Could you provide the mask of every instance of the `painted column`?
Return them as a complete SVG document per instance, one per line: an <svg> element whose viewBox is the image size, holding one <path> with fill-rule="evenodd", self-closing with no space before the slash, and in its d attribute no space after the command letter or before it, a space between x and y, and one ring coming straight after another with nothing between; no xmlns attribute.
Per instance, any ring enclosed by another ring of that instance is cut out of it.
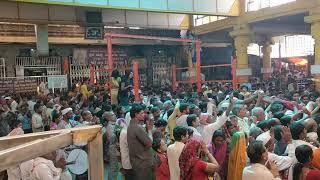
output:
<svg viewBox="0 0 320 180"><path fill-rule="evenodd" d="M247 27L241 27L239 28L235 28L235 31L230 32L231 37L233 37L234 41L235 51L236 49L237 68L236 72L237 76L237 82L239 83L243 83L248 82L249 78L252 74L252 71L250 67L249 66L247 50L248 47L251 42L251 40L249 30Z"/></svg>
<svg viewBox="0 0 320 180"><path fill-rule="evenodd" d="M315 41L315 50L314 54L315 58L315 62L314 65L311 65L311 73L314 77L315 85L315 87L318 92L320 89L320 14L313 14L313 15L305 17L305 22L310 23L311 25L311 34Z"/></svg>
<svg viewBox="0 0 320 180"><path fill-rule="evenodd" d="M264 80L268 80L271 76L273 69L272 71L271 61L272 45L274 44L271 38L270 38L266 40L265 40L262 45L262 50L263 56L262 58L263 62L263 66L261 70L262 75L263 73L263 78Z"/></svg>

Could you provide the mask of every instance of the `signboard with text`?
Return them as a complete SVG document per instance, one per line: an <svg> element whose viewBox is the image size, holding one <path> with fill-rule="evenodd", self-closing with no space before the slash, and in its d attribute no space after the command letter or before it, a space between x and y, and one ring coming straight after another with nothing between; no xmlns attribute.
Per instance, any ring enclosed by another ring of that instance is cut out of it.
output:
<svg viewBox="0 0 320 180"><path fill-rule="evenodd" d="M57 76L48 76L48 87L49 89L60 88L68 88L68 82L67 75L61 75Z"/></svg>

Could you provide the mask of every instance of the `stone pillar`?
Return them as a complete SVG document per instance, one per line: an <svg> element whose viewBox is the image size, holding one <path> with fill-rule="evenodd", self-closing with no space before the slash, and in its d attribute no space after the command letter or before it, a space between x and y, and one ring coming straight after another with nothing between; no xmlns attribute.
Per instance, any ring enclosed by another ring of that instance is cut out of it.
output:
<svg viewBox="0 0 320 180"><path fill-rule="evenodd" d="M49 51L48 34L48 25L46 24L37 24L39 25L35 25L36 40L38 41L36 43L37 47L37 51L38 55L43 56L49 56Z"/></svg>
<svg viewBox="0 0 320 180"><path fill-rule="evenodd" d="M274 43L271 38L267 38L262 44L262 48L263 58L262 57L263 63L263 68L262 66L261 73L263 74L263 78L264 80L268 80L271 76L273 70L271 64L271 58L272 46Z"/></svg>
<svg viewBox="0 0 320 180"><path fill-rule="evenodd" d="M237 77L237 82L239 83L243 83L248 82L249 78L252 74L252 70L249 66L247 50L248 47L251 42L249 28L245 27L236 27L234 31L230 32L231 37L233 37L234 41L235 51L236 49L237 69L237 73L236 71Z"/></svg>
<svg viewBox="0 0 320 180"><path fill-rule="evenodd" d="M311 65L311 74L314 76L316 89L318 92L320 89L320 14L316 14L309 16L305 17L305 22L310 23L311 25L311 34L315 41L315 50L314 54L315 58L315 62L314 65Z"/></svg>

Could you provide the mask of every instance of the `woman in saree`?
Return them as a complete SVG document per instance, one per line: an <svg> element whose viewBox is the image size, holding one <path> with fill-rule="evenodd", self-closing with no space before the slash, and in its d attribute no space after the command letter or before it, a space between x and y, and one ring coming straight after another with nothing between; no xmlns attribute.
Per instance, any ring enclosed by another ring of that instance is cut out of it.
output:
<svg viewBox="0 0 320 180"><path fill-rule="evenodd" d="M219 163L220 167L218 174L219 177L215 176L215 179L220 180L226 180L227 171L228 163L228 143L226 140L225 134L224 134L222 130L219 130L215 131L212 138L212 142L209 144L208 148L210 152L214 157L217 161Z"/></svg>
<svg viewBox="0 0 320 180"><path fill-rule="evenodd" d="M124 106L128 106L129 104L129 93L133 85L133 73L129 71L128 70L121 80L121 84L119 88L120 88L118 96L119 104L119 105Z"/></svg>
<svg viewBox="0 0 320 180"><path fill-rule="evenodd" d="M195 140L190 140L185 146L179 158L180 174L181 178L179 179L184 180L208 180L208 175L214 174L214 173L218 171L219 167L219 165L215 159L209 151L206 145L199 142ZM206 162L200 159L200 152L201 152L207 156L210 162Z"/></svg>
<svg viewBox="0 0 320 180"><path fill-rule="evenodd" d="M227 179L230 180L241 180L242 178L243 169L244 169L247 163L246 145L246 141L245 134L242 132L237 132L232 135L232 140L231 140L229 157L228 166L228 170Z"/></svg>
<svg viewBox="0 0 320 180"><path fill-rule="evenodd" d="M118 105L118 96L119 88L121 80L120 74L118 70L114 70L111 75L111 80L110 84L111 88L111 104L114 105Z"/></svg>

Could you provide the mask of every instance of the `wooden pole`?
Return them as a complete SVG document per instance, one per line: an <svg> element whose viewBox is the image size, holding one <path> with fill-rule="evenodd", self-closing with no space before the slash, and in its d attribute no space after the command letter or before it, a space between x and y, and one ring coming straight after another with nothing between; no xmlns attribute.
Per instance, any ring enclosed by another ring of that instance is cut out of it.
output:
<svg viewBox="0 0 320 180"><path fill-rule="evenodd" d="M234 59L232 61L232 67L231 65L232 69L232 86L234 90L237 89L237 78L236 73L237 61L238 60Z"/></svg>
<svg viewBox="0 0 320 180"><path fill-rule="evenodd" d="M134 80L133 78L134 88L135 102L140 102L139 87L139 74L138 63L139 62L135 61L133 63L133 68Z"/></svg>
<svg viewBox="0 0 320 180"><path fill-rule="evenodd" d="M197 79L197 92L199 92L200 94L201 90L201 63L200 48L201 48L200 45L200 41L197 41L196 44L196 69L197 77L196 75Z"/></svg>
<svg viewBox="0 0 320 180"><path fill-rule="evenodd" d="M176 73L177 73L176 70L176 65L172 65L172 91L175 92L176 92L177 88L176 82L177 84Z"/></svg>
<svg viewBox="0 0 320 180"><path fill-rule="evenodd" d="M113 65L112 50L113 52L112 47L112 36L107 36L107 53L108 57L107 61L108 59L107 64L108 64L107 69L108 74L110 78L110 82L108 88L109 86L110 94L110 98L111 102L113 102L111 92L111 85L110 87L111 81L111 77L113 69Z"/></svg>
<svg viewBox="0 0 320 180"><path fill-rule="evenodd" d="M89 167L89 171L88 169L89 175L89 180L103 180L104 178L104 171L103 154L103 150L102 131L98 132L95 138L91 141L89 141L88 145L88 149Z"/></svg>
<svg viewBox="0 0 320 180"><path fill-rule="evenodd" d="M113 62L112 53L113 55L112 50L113 52L112 45L112 36L107 36L107 46L108 62L108 72L110 77L113 70Z"/></svg>
<svg viewBox="0 0 320 180"><path fill-rule="evenodd" d="M93 64L90 64L90 85L93 85L94 83L94 69Z"/></svg>

